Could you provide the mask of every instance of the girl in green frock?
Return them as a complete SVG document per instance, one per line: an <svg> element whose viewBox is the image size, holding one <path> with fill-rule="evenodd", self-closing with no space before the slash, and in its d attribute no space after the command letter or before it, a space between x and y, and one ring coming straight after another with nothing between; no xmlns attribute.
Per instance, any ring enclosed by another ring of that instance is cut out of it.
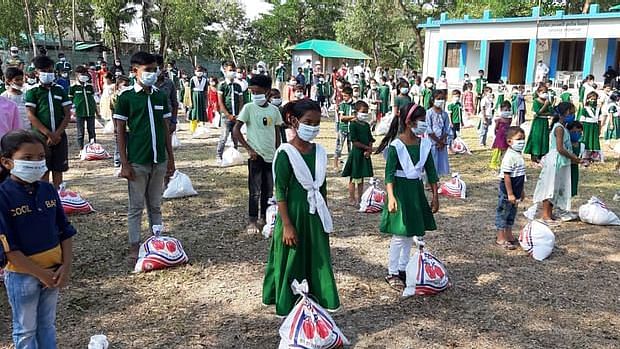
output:
<svg viewBox="0 0 620 349"><path fill-rule="evenodd" d="M330 252L329 233L333 231L332 220L326 204L326 177L327 157L325 151L321 146L311 142L318 135L321 118L321 110L318 103L309 99L286 103L283 114L287 124L296 131L296 136L288 143L282 144L276 153L273 164L275 193L278 209L263 285L262 300L265 305L275 304L277 316L286 316L293 308L297 299L291 289L292 280L308 280L309 292L318 303L329 311L334 311L341 307L333 272Z"/></svg>
<svg viewBox="0 0 620 349"><path fill-rule="evenodd" d="M349 204L356 206L359 204L363 192L364 178L374 177L372 163L370 156L373 150L372 146L375 140L372 136L370 125L371 118L368 112L369 107L366 102L360 100L355 103L354 107L356 111L356 119L349 124L349 136L353 146L342 173L342 177L350 177L349 186Z"/></svg>
<svg viewBox="0 0 620 349"><path fill-rule="evenodd" d="M199 122L205 122L206 118L205 116L207 109L206 97L208 84L208 80L205 76L205 69L200 65L196 67L195 76L190 79L190 86L192 105L189 116L190 124L190 132L193 133L196 129Z"/></svg>
<svg viewBox="0 0 620 349"><path fill-rule="evenodd" d="M382 213L380 228L380 232L392 235L389 249L388 268L388 274L385 279L391 287L400 291L404 289L406 276L405 272L413 242L413 236L424 236L426 230L436 230L436 225L433 215L439 208L437 192L437 184L438 178L431 153L431 143L429 137L423 137L428 127L425 121L426 117L426 112L424 108L415 104L409 104L402 109L398 118L394 118L389 131L378 148L377 153L381 152L386 148L386 161L385 180L388 197L388 202ZM432 199L430 207L425 195L423 183L421 179L422 171L425 171L431 187Z"/></svg>
<svg viewBox="0 0 620 349"><path fill-rule="evenodd" d="M431 100L434 89L434 79L430 76L425 78L424 83L424 87L420 92L420 102L422 106L426 109L429 109L431 106Z"/></svg>
<svg viewBox="0 0 620 349"><path fill-rule="evenodd" d="M532 155L531 156L532 161L538 163L543 156L549 152L549 118L552 114L552 110L549 99L546 86L543 85L538 87L536 96L533 101L532 110L534 114L534 118L524 151L524 153Z"/></svg>
<svg viewBox="0 0 620 349"><path fill-rule="evenodd" d="M606 125L605 140L608 141L614 139L620 139L620 93L614 91L610 96L610 100L608 110L607 127Z"/></svg>
<svg viewBox="0 0 620 349"><path fill-rule="evenodd" d="M601 159L600 133L601 133L600 121L601 109L598 102L598 93L595 91L591 91L586 96L586 103L584 107L584 111L579 121L583 124L583 132L582 141L585 145L586 155L587 158Z"/></svg>

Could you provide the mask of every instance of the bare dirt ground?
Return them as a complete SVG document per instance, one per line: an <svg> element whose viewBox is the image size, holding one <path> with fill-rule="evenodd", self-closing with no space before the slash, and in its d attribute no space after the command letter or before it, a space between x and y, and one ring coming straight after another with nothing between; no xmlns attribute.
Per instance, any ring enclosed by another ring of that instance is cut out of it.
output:
<svg viewBox="0 0 620 349"><path fill-rule="evenodd" d="M356 348L620 348L620 228L600 227L577 222L566 223L555 229L558 246L547 261L536 262L521 251L504 252L494 246L494 213L497 197L497 179L487 167L491 150L477 148L474 129L467 129L464 138L474 149L473 156L451 156L452 170L460 172L468 187L468 198L464 200L440 198L440 211L436 216L439 230L426 234L427 248L445 262L455 287L436 297L417 297L404 300L384 282L389 238L378 232L379 215L360 214L347 204L346 180L331 171L328 178L329 202L334 217L336 230L331 239L333 264L343 307L333 318ZM247 203L247 167L221 168L215 166L215 138L191 141L186 130L178 134L184 144L176 151L177 167L190 176L199 196L163 202L164 219L172 235L180 239L190 257L190 264L176 269L142 274L131 274L124 259L127 246L126 217L127 197L126 181L113 177L112 161L82 162L73 158L66 179L70 189L78 191L93 204L97 212L91 215L70 217L80 234L75 237L75 259L71 284L62 292L58 310L59 348L85 348L91 335L102 333L107 335L113 348L277 348L279 322L272 308L262 308L260 293L270 241L245 234ZM592 195L600 196L615 212L620 213L620 203L612 201L613 193L620 188L617 174L613 169L617 158L608 158L607 162L582 169L580 195L572 202L575 209ZM0 286L0 348L11 348L10 310L4 289ZM325 122L319 141L333 151L333 123ZM528 171L527 194L531 197L539 171L530 165ZM377 155L373 159L377 178L382 178L384 162ZM98 138L109 150L113 149L112 136L100 134ZM516 230L527 222L520 212L531 203L529 199L520 209ZM70 130L71 154L76 155L74 132Z"/></svg>

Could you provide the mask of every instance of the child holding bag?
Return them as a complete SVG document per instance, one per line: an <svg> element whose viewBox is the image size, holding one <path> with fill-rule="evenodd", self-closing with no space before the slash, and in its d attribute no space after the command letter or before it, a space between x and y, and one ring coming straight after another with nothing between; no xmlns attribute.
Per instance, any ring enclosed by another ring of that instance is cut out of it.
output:
<svg viewBox="0 0 620 349"><path fill-rule="evenodd" d="M275 193L278 209L263 285L262 300L265 305L275 304L277 316L285 316L292 310L297 298L290 289L292 280L308 280L309 291L320 305L329 311L335 311L341 306L333 272L330 252L329 235L333 230L332 219L325 200L327 195L326 182L327 155L322 146L312 142L320 131L321 111L318 103L309 99L303 99L287 103L284 107L283 114L288 123L296 132L296 136L288 143L282 144L276 153L273 166Z"/></svg>
<svg viewBox="0 0 620 349"><path fill-rule="evenodd" d="M373 150L372 145L375 141L370 130L370 123L371 119L368 111L369 107L366 102L360 100L355 103L354 107L356 111L356 119L350 122L349 127L349 136L353 146L342 173L342 177L350 177L349 186L349 204L356 206L359 204L363 192L364 178L374 177L372 163L370 156Z"/></svg>
<svg viewBox="0 0 620 349"><path fill-rule="evenodd" d="M402 108L399 117L394 118L388 131L376 153L380 153L387 147L387 154L385 180L388 197L388 205L384 206L379 230L383 233L392 235L389 251L388 264L388 274L385 278L386 282L393 288L399 291L404 289L406 277L406 268L409 258L414 236L423 237L426 231L437 229L433 214L439 210L439 203L437 193L437 184L438 180L431 152L432 145L429 137L423 137L427 130L426 113L424 108L415 104L410 104ZM431 206L427 202L421 177L424 170L431 187L432 197Z"/></svg>

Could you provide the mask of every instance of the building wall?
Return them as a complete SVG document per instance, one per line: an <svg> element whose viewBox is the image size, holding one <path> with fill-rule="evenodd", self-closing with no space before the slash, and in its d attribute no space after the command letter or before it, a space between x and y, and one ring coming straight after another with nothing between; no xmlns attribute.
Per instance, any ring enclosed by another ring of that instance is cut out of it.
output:
<svg viewBox="0 0 620 349"><path fill-rule="evenodd" d="M606 63L608 44L608 39L594 39L594 52L592 62L592 67L591 72L594 76L596 81L603 81L603 75L607 69Z"/></svg>

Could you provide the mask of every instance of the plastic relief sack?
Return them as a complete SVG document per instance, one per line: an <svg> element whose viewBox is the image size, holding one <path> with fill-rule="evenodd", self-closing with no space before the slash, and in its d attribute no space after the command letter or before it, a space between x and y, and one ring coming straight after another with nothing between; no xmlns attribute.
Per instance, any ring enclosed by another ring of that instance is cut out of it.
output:
<svg viewBox="0 0 620 349"><path fill-rule="evenodd" d="M206 127L200 126L196 128L196 129L192 135L191 138L194 139L204 139L209 138L210 134L210 131Z"/></svg>
<svg viewBox="0 0 620 349"><path fill-rule="evenodd" d="M80 159L88 161L99 160L107 159L111 157L109 153L105 150L101 144L91 141L91 143L85 145L80 154Z"/></svg>
<svg viewBox="0 0 620 349"><path fill-rule="evenodd" d="M183 248L179 240L171 237L160 235L163 230L163 226L159 225L153 225L153 235L149 238L140 246L138 258L133 272L145 272L173 267L187 263L188 257Z"/></svg>
<svg viewBox="0 0 620 349"><path fill-rule="evenodd" d="M106 336L104 335L93 335L95 336L91 336L90 341L88 345L88 349L108 349L109 345L109 343Z"/></svg>
<svg viewBox="0 0 620 349"><path fill-rule="evenodd" d="M171 144L174 149L175 149L181 146L181 142L178 137L176 133L177 132L174 132L171 137Z"/></svg>
<svg viewBox="0 0 620 349"><path fill-rule="evenodd" d="M163 198L169 199L174 198L178 198L197 195L198 194L194 189L191 182L189 176L177 170L176 170L170 180L163 194Z"/></svg>
<svg viewBox="0 0 620 349"><path fill-rule="evenodd" d="M372 213L376 213L381 212L385 203L386 195L385 191L381 190L378 186L379 181L375 178L371 178L369 182L370 186L363 194L360 200L360 207L359 212Z"/></svg>
<svg viewBox="0 0 620 349"><path fill-rule="evenodd" d="M386 113L378 124L375 129L375 135L384 135L388 132L393 119L393 114L391 113Z"/></svg>
<svg viewBox="0 0 620 349"><path fill-rule="evenodd" d="M67 215L74 214L85 213L89 213L94 212L94 210L90 203L82 198L78 193L71 191L67 190L64 183L60 185L58 193L64 210Z"/></svg>
<svg viewBox="0 0 620 349"><path fill-rule="evenodd" d="M350 343L337 326L329 314L319 305L311 299L308 294L308 283L304 279L300 284L297 280L293 280L291 287L294 294L302 296L301 298L286 318L282 324L279 331L281 338L279 349L295 348L314 349L325 349L338 348Z"/></svg>
<svg viewBox="0 0 620 349"><path fill-rule="evenodd" d="M111 120L107 122L103 128L103 134L113 134L114 132L114 124L113 120Z"/></svg>
<svg viewBox="0 0 620 349"><path fill-rule="evenodd" d="M519 235L519 241L522 249L533 257L536 261L541 261L548 257L551 254L555 244L555 236L547 225L537 220L533 220L527 224L521 231Z"/></svg>
<svg viewBox="0 0 620 349"><path fill-rule="evenodd" d="M465 142L460 137L456 137L452 142L451 145L451 149L454 153L459 154L466 154L470 155L472 154Z"/></svg>
<svg viewBox="0 0 620 349"><path fill-rule="evenodd" d="M579 211L579 217L583 222L596 225L620 225L620 218L613 212L598 198L593 196L586 204L580 206Z"/></svg>
<svg viewBox="0 0 620 349"><path fill-rule="evenodd" d="M225 167L232 166L241 165L245 162L242 155L241 154L238 150L231 146L224 151L222 158L221 167Z"/></svg>
<svg viewBox="0 0 620 349"><path fill-rule="evenodd" d="M269 205L266 211L266 224L263 226L262 231L263 236L267 239L273 235L273 230L275 226L276 217L278 212L278 208L276 200L272 196L268 202Z"/></svg>
<svg viewBox="0 0 620 349"><path fill-rule="evenodd" d="M406 268L406 286L401 296L406 297L417 295L435 295L445 290L451 286L446 268L443 263L429 252L424 250L425 242L414 236L414 241L417 247L416 251L409 261Z"/></svg>
<svg viewBox="0 0 620 349"><path fill-rule="evenodd" d="M438 193L448 197L465 198L466 196L466 186L465 182L460 179L459 173L453 173L452 177L448 182L442 183L439 189L438 188Z"/></svg>

